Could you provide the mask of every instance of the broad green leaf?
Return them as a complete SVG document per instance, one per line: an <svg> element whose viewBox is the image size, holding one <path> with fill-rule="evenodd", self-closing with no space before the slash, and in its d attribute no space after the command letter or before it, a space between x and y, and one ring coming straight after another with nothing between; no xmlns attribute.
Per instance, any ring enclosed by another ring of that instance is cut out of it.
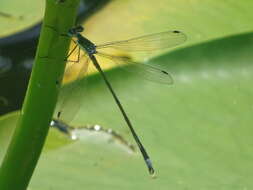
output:
<svg viewBox="0 0 253 190"><path fill-rule="evenodd" d="M30 189L90 189L128 189L132 188L145 189L223 189L249 189L253 187L251 177L253 173L252 159L253 155L251 150L253 145L252 136L252 97L253 91L251 87L252 76L252 32L202 44L169 53L150 61L153 64L160 64L171 72L174 79L174 85L170 86L160 85L145 81L136 76L131 75L117 68L106 73L122 101L140 137L151 155L157 175L157 179L150 179L141 156L138 152L132 152L120 143L100 133L92 132L88 133L81 130L81 139L71 142L67 136L57 134L56 130L52 129L38 166L31 182ZM106 128L116 130L128 141L134 144L131 136L109 93L99 75L89 76L89 85L84 88L86 92L82 99L72 101L84 101L84 105L71 125L78 127L88 124L98 124ZM0 124L2 126L13 125L13 118L8 121L3 119ZM62 145L52 146L61 137Z"/></svg>
<svg viewBox="0 0 253 190"><path fill-rule="evenodd" d="M83 34L96 44L98 45L107 42L128 39L144 35L171 30L179 30L184 32L187 36L187 41L182 45L184 46L188 46L215 39L252 31L253 27L252 21L253 19L253 14L251 14L253 5L253 1L247 0L241 2L233 0L224 1L204 0L206 1L196 0L159 0L159 3L151 0L129 0L125 1L121 0L112 0L103 7L102 7L87 20L83 23L85 30ZM147 59L147 55L129 55L128 52L119 52L109 51L110 53L131 56L139 60ZM102 64L104 68L109 68L114 66L108 64L108 60L103 60L101 64ZM155 52L148 56L150 58L165 52ZM181 48L182 46L178 46L174 48Z"/></svg>
<svg viewBox="0 0 253 190"><path fill-rule="evenodd" d="M31 27L41 21L43 17L43 11L45 2L41 0L31 1L33 0L22 0L24 1L14 0L10 1L6 0L1 0L0 5L0 27L1 25L0 37L5 37L12 34L22 31L30 27Z"/></svg>
<svg viewBox="0 0 253 190"><path fill-rule="evenodd" d="M182 30L188 37L188 45L210 40L215 38L219 38L246 32L252 31L253 24L252 23L253 15L252 13L253 1L247 0L242 1L230 0L225 1L211 0L160 0L156 2L152 0L113 0L103 7L84 23L85 29L85 35L90 39L98 43L126 39L143 35L170 30Z"/></svg>
<svg viewBox="0 0 253 190"><path fill-rule="evenodd" d="M188 36L187 48L161 55L150 61L154 65L159 64L169 70L174 79L174 85L170 86L160 85L149 82L125 72L118 68L108 71L107 74L132 121L140 137L150 154L156 170L157 178L151 180L139 152L130 151L128 147L102 133L89 132L80 129L81 138L75 141L71 140L65 135L54 129L50 130L48 140L30 185L29 189L35 190L64 189L159 189L204 189L211 190L215 189L226 190L252 189L251 177L253 173L252 158L252 107L252 90L251 86L252 76L252 33L244 33L252 30L252 18L251 9L253 2L248 0L242 2L233 0L225 1L189 1L162 0L158 2L139 0L129 0L127 1L112 1L104 7L85 23L87 37L96 42L104 42L125 39L145 34L173 29L183 30ZM90 124L98 124L107 129L112 129L116 131L127 141L134 144L131 136L117 108L99 75L89 76L89 85L84 87L83 97L72 101L84 102L82 107L71 124L76 128ZM1 133L1 145L0 160L2 160L16 117L12 115L0 119Z"/></svg>

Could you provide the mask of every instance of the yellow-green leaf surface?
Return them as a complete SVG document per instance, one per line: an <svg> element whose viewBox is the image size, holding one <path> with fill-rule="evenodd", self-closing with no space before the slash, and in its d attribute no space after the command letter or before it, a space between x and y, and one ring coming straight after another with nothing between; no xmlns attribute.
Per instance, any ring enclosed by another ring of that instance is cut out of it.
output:
<svg viewBox="0 0 253 190"><path fill-rule="evenodd" d="M34 1L30 0L22 0L24 1L14 0L10 1L6 0L1 0L0 5L0 27L1 25L0 37L5 37L7 36L26 29L36 24L42 20L43 14L43 9L45 2L42 0L38 0Z"/></svg>
<svg viewBox="0 0 253 190"><path fill-rule="evenodd" d="M239 1L233 0L220 1L216 0L166 0L152 1L154 0L113 0L105 7L99 11L86 22L84 24L86 32L85 33L88 37L98 43L116 40L120 40L151 33L177 29L186 33L188 37L188 44L196 43L226 36L252 31L253 26L252 22L253 16L251 12L253 4L250 0Z"/></svg>
<svg viewBox="0 0 253 190"><path fill-rule="evenodd" d="M120 142L97 132L88 133L80 129L80 139L74 142L54 129L51 130L45 149L31 183L30 189L81 189L85 187L89 189L129 189L133 188L144 189L230 189L251 189L253 186L251 178L253 174L252 157L252 127L253 123L251 115L253 110L251 80L252 82L252 55L251 50L253 46L252 34L246 34L198 45L167 54L152 60L152 64L160 64L170 70L175 81L174 85L169 87L144 81L137 77L131 77L126 73L118 69L110 70L107 74L124 105L138 133L151 155L156 171L157 179L150 179L141 156L138 152L134 152ZM85 87L87 93L82 99L73 101L83 101L84 105L73 122L77 126L88 124L98 124L105 128L111 128L115 130L130 142L134 143L122 118L109 93L98 74L89 78L89 85ZM1 120L1 126L13 125L14 115Z"/></svg>
<svg viewBox="0 0 253 190"><path fill-rule="evenodd" d="M158 2L141 0L135 1L113 1L102 9L85 23L87 36L98 42L123 39L130 37L171 29L178 29L184 31L188 37L188 47L164 54L150 60L150 64L159 65L170 71L175 83L170 86L156 84L142 79L118 68L105 72L121 100L133 124L143 143L149 152L156 171L157 178L153 179L149 176L143 160L139 152L131 150L127 145L107 134L100 132L88 132L80 127L90 124L97 124L107 129L112 129L116 131L128 142L135 145L119 111L99 75L88 76L88 85L75 91L83 91L83 96L79 99L73 98L73 102L84 103L71 124L78 128L79 140L72 140L55 129L51 128L45 148L31 182L29 189L33 190L70 189L158 189L165 190L169 189L182 190L190 189L223 190L230 190L253 189L253 184L251 178L253 174L252 151L253 142L252 137L252 116L253 109L252 96L253 92L252 87L253 33L244 33L252 30L251 1L184 1L162 0ZM17 116L13 114L0 118L0 142L2 147L6 147ZM5 148L0 150L0 159L2 160ZM69 86L63 90L68 91ZM67 109L72 109L71 104Z"/></svg>
<svg viewBox="0 0 253 190"><path fill-rule="evenodd" d="M252 31L253 27L252 21L253 15L251 12L253 5L252 1L248 0L241 2L233 0L223 1L219 1L207 0L203 1L199 0L159 0L159 2L155 2L151 0L112 0L104 7L99 10L84 23L83 24L85 28L84 35L98 45L101 43L112 41L122 40L149 34L171 30L179 30L184 32L187 36L187 42L182 46L187 46L219 38ZM146 59L146 55L133 55L136 59L141 60ZM102 64L106 69L113 66L108 64L107 60L103 60ZM147 56L150 58L161 53L162 52L155 52ZM113 51L109 53L119 53ZM124 55L128 53L125 51Z"/></svg>

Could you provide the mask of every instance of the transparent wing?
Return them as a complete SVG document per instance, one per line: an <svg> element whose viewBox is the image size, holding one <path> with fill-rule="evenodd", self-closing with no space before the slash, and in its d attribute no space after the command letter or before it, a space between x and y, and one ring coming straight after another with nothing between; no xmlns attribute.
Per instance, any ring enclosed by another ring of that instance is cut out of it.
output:
<svg viewBox="0 0 253 190"><path fill-rule="evenodd" d="M142 63L138 63L133 61L129 58L128 57L124 57L114 56L102 53L97 53L96 55L103 57L104 57L111 60L115 63L120 66L124 69L130 72L134 73L143 78L154 82L165 84L172 84L173 82L173 80L170 74L165 70L156 66L146 64ZM123 66L126 65L132 65L128 67Z"/></svg>
<svg viewBox="0 0 253 190"><path fill-rule="evenodd" d="M89 60L87 56L83 55L80 59L79 62L74 63L70 63L70 67L69 65L65 70L65 75L74 75L69 73L75 73L74 69L77 71L74 77L70 79L74 81L69 84L67 84L65 88L61 90L59 98L60 100L58 109L56 109L56 118L62 120L67 123L70 123L74 118L74 117L80 108L82 104L81 98L83 95L83 86L85 86L86 80L82 80L85 76L87 73L89 64Z"/></svg>
<svg viewBox="0 0 253 190"><path fill-rule="evenodd" d="M127 51L152 51L157 50L174 47L175 46L181 44L186 41L186 35L180 31L167 31L165 32L158 33L152 34L130 39L129 40L117 41L103 44L96 46L97 49L106 48L113 48L122 50Z"/></svg>

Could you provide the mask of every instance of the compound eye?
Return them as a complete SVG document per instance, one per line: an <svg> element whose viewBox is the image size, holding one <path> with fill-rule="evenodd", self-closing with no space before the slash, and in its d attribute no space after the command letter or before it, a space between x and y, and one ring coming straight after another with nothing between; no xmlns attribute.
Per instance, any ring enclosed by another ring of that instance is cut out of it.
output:
<svg viewBox="0 0 253 190"><path fill-rule="evenodd" d="M80 26L78 26L75 28L76 32L83 32L84 28L83 27L79 25Z"/></svg>

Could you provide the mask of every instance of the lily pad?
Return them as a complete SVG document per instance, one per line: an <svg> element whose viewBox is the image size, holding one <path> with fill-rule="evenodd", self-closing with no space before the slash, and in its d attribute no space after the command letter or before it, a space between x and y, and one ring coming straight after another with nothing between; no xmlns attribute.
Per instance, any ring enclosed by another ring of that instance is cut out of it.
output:
<svg viewBox="0 0 253 190"><path fill-rule="evenodd" d="M251 97L253 91L251 87L252 75L252 62L253 34L244 32L252 30L251 0L243 3L235 1L168 1L162 0L159 7L151 6L149 1L113 1L87 22L87 36L100 42L127 38L153 32L158 32L164 29L181 29L188 35L188 43L186 48L162 55L150 60L150 64L159 64L169 71L174 79L174 86L161 85L145 81L118 68L112 69L106 72L114 88L121 100L137 132L151 156L156 172L157 178L153 179L149 176L142 158L139 152L131 151L118 142L99 133L81 135L79 139L74 141L67 136L55 130L51 129L41 157L30 184L29 189L39 190L60 189L131 189L176 189L180 190L191 189L211 189L230 190L249 189L253 187L251 177L253 173L251 148L253 144L252 137L252 104ZM78 89L84 93L82 97L73 101L83 102L83 106L77 114L71 125L79 130L87 124L93 125L97 124L105 128L116 130L129 144L135 144L120 113L100 76L96 74L88 77L89 84ZM10 137L17 115L4 116L0 121L1 133ZM9 138L0 138L2 147L7 147ZM2 149L0 156L1 160L6 149ZM128 8L122 10L122 4ZM64 89L68 92L68 85ZM204 42L198 45L190 45ZM149 8L145 7L149 3Z"/></svg>
<svg viewBox="0 0 253 190"><path fill-rule="evenodd" d="M68 189L72 187L79 190L84 186L96 189L100 188L107 189L129 188L148 189L153 188L166 189L250 189L253 185L249 176L253 176L253 168L251 162L253 155L251 149L253 142L251 137L253 120L251 116L252 108L252 95L253 91L251 87L252 75L251 55L252 43L252 34L246 34L207 43L173 52L154 59L152 63L162 65L169 70L174 78L175 84L171 87L149 83L136 76L131 77L123 71L116 69L107 72L118 95L121 99L138 133L151 155L157 174L157 179L153 180L148 176L142 157L138 152L132 153L117 147L111 141L105 141L99 136L92 138L85 137L74 143L44 154L33 177L30 188L39 189L55 188ZM87 124L98 124L104 127L116 130L133 144L132 138L119 112L99 75L94 75L85 90L87 94L81 99L75 101L84 101L84 105L73 122L73 126L77 127Z"/></svg>
<svg viewBox="0 0 253 190"><path fill-rule="evenodd" d="M167 86L155 84L142 80L138 76L133 76L117 68L107 72L118 95L121 99L137 131L150 154L156 170L157 179L150 179L141 156L138 152L130 152L120 146L116 146L117 142L105 138L100 134L82 136L79 140L72 141L66 136L62 144L52 148L58 132L53 129L49 133L55 137L49 138L30 185L29 189L83 189L84 186L90 189L116 189L120 188L127 189L133 188L144 189L156 188L162 189L249 189L253 187L252 181L253 169L251 162L253 155L251 149L253 143L251 135L253 122L251 117L252 107L251 97L253 92L251 86L252 76L252 34L249 33L202 44L169 53L153 60L149 63L161 65L171 72L175 82L173 86ZM82 99L74 101L84 101L84 105L71 125L76 127L88 124L98 124L106 128L114 129L126 139L134 145L132 138L119 112L99 75L89 76L89 84L85 89L86 93ZM0 126L7 125L3 119ZM11 119L9 125L13 124Z"/></svg>
<svg viewBox="0 0 253 190"><path fill-rule="evenodd" d="M187 35L187 41L183 45L184 47L189 46L203 42L229 36L252 31L252 22L253 16L251 13L251 8L253 5L253 1L247 0L242 3L234 0L226 1L215 1L211 0L203 1L192 1L186 0L182 1L168 0L159 0L159 4L151 0L130 0L126 1L110 1L107 5L103 7L83 23L85 30L83 34L94 43L98 45L102 43L113 41L123 40L144 35L171 30L179 30L183 32ZM114 54L118 54L126 56L134 56L127 53L129 52L116 52L108 50L108 53ZM141 61L147 58L147 54L143 55L136 54L134 58ZM105 68L110 68L114 66L108 64L108 60L104 60L100 63ZM148 54L149 58L165 53L161 51L152 54ZM178 45L175 49L179 48L183 47Z"/></svg>
<svg viewBox="0 0 253 190"><path fill-rule="evenodd" d="M14 0L15 1L2 0L1 2L0 15L0 26L1 24L0 38L8 36L16 33L31 27L41 21L43 17L44 12L43 11L45 2L40 0L36 1L26 0L22 1Z"/></svg>
<svg viewBox="0 0 253 190"><path fill-rule="evenodd" d="M152 0L130 0L126 1L112 1L106 6L96 13L84 23L85 29L85 35L90 39L98 43L110 41L121 40L148 34L170 30L180 30L187 34L188 38L186 45L196 44L197 43L223 37L252 31L252 22L253 16L251 13L253 2L249 0L246 0L242 2L233 0L226 1L208 0L203 1L199 0L183 0L179 1L175 0L159 0L159 2L155 2Z"/></svg>

